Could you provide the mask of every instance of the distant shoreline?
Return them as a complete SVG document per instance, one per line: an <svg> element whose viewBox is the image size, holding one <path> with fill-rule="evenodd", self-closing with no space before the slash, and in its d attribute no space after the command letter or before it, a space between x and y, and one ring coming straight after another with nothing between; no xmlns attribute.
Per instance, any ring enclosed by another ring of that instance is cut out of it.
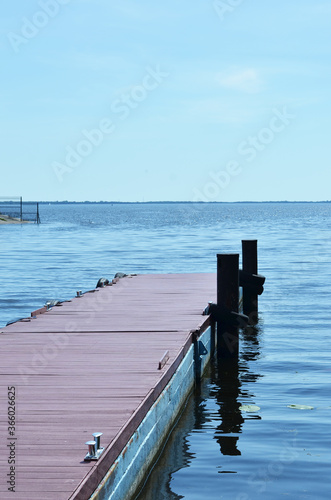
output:
<svg viewBox="0 0 331 500"><path fill-rule="evenodd" d="M113 205L124 204L136 204L140 205L147 204L197 204L201 205L220 204L285 204L326 204L331 203L331 200L319 201L285 201L287 200L279 201L237 201L233 202L225 201L212 201L208 202L200 201L141 201L143 202L135 201L70 201L65 200L63 201L39 201L38 204L88 204L109 204ZM36 201L27 201L24 203L36 203ZM9 204L12 202L6 202Z"/></svg>

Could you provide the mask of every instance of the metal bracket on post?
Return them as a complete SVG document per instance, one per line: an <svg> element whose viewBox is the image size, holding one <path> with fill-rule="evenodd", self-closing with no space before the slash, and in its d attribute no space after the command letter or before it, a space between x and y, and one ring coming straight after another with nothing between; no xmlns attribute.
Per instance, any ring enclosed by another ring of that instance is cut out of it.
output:
<svg viewBox="0 0 331 500"><path fill-rule="evenodd" d="M205 346L201 340L200 340L197 342L198 346L198 353L200 357L203 356L207 355L208 353L208 351Z"/></svg>
<svg viewBox="0 0 331 500"><path fill-rule="evenodd" d="M199 383L201 379L201 366L202 356L208 355L208 351L205 346L201 340L198 340L198 336L196 332L193 333L194 355L194 365L196 382Z"/></svg>

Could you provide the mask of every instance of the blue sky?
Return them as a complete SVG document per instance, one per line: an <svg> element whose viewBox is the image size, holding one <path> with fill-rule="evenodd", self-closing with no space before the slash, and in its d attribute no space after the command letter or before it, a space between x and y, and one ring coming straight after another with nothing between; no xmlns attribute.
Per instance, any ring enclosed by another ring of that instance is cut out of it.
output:
<svg viewBox="0 0 331 500"><path fill-rule="evenodd" d="M170 0L166 2L122 0L17 0L3 3L0 23L1 81L1 173L0 196L22 196L26 200L104 200L127 201L180 200L224 201L303 200L330 200L331 172L330 166L331 1L283 0Z"/></svg>

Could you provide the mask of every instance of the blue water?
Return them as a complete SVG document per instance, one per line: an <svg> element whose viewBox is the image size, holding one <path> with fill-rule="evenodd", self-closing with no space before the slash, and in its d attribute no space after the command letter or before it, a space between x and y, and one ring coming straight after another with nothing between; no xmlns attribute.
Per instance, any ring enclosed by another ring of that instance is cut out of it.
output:
<svg viewBox="0 0 331 500"><path fill-rule="evenodd" d="M331 468L331 400L331 362L330 289L331 277L330 226L331 204L254 203L250 204L206 204L40 205L41 225L0 225L0 327L13 318L29 316L31 311L40 307L49 299L69 299L79 290L93 289L100 277L112 277L118 271L129 273L210 272L216 270L216 252L241 252L241 239L259 239L259 272L267 277L264 294L259 300L260 320L257 328L241 333L241 347L238 365L213 362L201 385L192 396L139 500L214 499L248 500L257 498L330 499L329 480ZM244 404L260 407L251 413L241 409ZM305 405L313 408L300 410L288 405Z"/></svg>

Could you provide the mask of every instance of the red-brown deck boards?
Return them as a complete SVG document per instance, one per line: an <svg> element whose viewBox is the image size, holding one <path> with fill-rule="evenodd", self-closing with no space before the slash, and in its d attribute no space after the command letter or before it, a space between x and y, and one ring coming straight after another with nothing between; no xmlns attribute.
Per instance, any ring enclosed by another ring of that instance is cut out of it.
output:
<svg viewBox="0 0 331 500"><path fill-rule="evenodd" d="M142 275L124 278L114 285L85 294L26 321L21 321L0 329L1 366L0 371L0 498L4 500L54 500L87 499L138 426L177 368L192 342L191 331L205 327L208 319L201 314L208 302L216 299L216 274L171 274L167 275ZM7 390L11 385L16 387L16 448L15 493L8 491L8 457ZM98 462L83 462L87 449L85 444L97 430L103 433L100 444L107 448ZM159 364L167 350L170 358L160 371Z"/></svg>

